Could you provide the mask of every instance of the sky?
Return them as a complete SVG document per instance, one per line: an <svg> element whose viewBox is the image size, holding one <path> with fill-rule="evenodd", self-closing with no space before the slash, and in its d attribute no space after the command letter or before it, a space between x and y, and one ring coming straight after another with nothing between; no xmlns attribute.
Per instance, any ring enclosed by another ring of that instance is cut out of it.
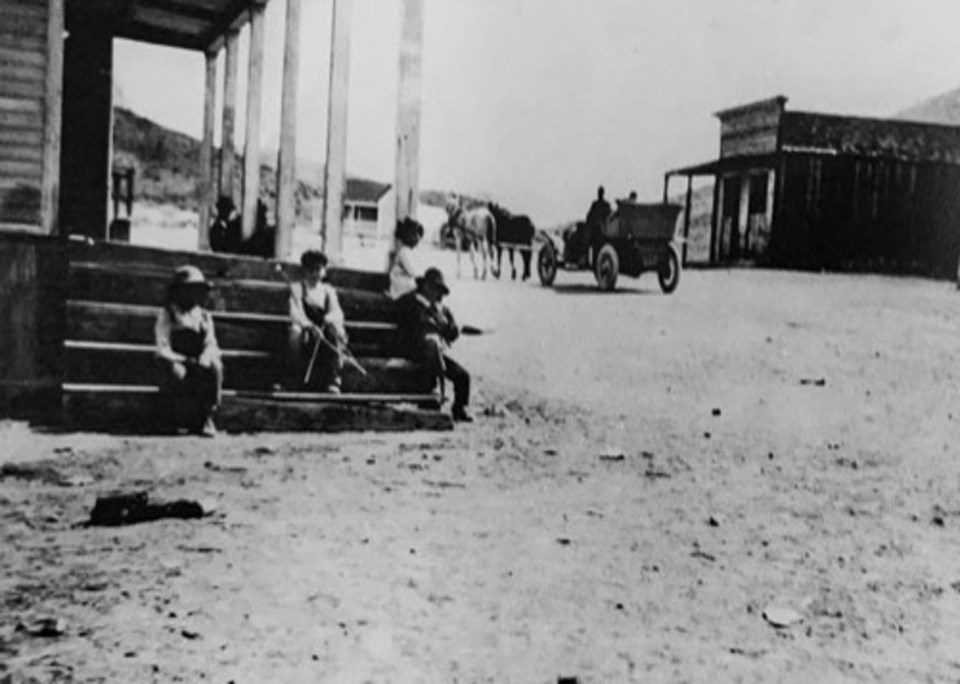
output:
<svg viewBox="0 0 960 684"><path fill-rule="evenodd" d="M636 189L642 202L660 199L665 170L714 159L719 151L719 126L714 111L780 94L788 96L788 109L866 116L889 116L921 100L960 87L960 3L955 0L508 0L424 0L421 167L420 187L486 195L544 227L583 217L600 183L616 198ZM401 0L353 0L348 138L348 173L393 182ZM116 102L169 127L200 137L203 103L203 58L200 53L119 41L115 50ZM324 158L331 0L302 0L297 157L322 163ZM265 146L276 146L278 139L285 0L271 0L266 13L265 92L261 138ZM245 95L246 31L241 36L240 98ZM237 144L242 145L243 111L240 107ZM672 191L681 192L684 181L678 179Z"/></svg>

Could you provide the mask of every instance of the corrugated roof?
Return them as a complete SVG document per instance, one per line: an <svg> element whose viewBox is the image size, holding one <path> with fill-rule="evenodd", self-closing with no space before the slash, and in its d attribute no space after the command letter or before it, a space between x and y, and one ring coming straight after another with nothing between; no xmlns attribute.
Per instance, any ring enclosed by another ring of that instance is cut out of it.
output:
<svg viewBox="0 0 960 684"><path fill-rule="evenodd" d="M895 120L829 115L805 112L785 111L781 121L780 146L782 150L827 154L845 154L861 156L890 158L914 162L933 162L960 164L960 127Z"/></svg>

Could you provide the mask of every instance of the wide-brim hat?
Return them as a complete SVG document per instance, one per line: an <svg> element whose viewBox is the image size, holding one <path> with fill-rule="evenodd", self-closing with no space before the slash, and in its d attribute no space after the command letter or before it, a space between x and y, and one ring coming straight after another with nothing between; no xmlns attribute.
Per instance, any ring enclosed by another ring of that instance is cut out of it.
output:
<svg viewBox="0 0 960 684"><path fill-rule="evenodd" d="M189 265L184 265L175 270L171 284L171 287L184 288L195 288L210 289L211 285L206 280L201 270L195 266Z"/></svg>
<svg viewBox="0 0 960 684"><path fill-rule="evenodd" d="M427 269L423 276L416 278L417 287L421 287L426 284L432 285L441 291L446 296L450 291L445 282L443 274L439 269L432 267Z"/></svg>

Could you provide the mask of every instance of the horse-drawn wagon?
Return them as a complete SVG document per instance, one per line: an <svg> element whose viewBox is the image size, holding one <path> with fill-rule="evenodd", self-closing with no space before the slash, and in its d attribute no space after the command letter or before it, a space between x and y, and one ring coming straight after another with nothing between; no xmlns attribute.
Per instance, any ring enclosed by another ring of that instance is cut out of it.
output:
<svg viewBox="0 0 960 684"><path fill-rule="evenodd" d="M601 290L614 290L619 272L635 278L645 271L656 271L662 291L669 295L678 285L681 266L677 242L681 239L676 236L677 220L681 206L669 204L642 204L620 201L617 210L604 225L591 227L581 222L567 231L561 239L544 233L539 236L542 243L538 258L538 273L543 286L552 286L559 269L570 270L592 270Z"/></svg>

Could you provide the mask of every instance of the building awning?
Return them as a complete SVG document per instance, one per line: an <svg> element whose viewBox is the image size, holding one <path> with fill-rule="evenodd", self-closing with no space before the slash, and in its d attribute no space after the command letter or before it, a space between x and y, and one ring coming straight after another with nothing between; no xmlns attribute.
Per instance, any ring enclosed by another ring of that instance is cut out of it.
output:
<svg viewBox="0 0 960 684"><path fill-rule="evenodd" d="M268 0L67 0L67 12L77 12L95 14L112 25L114 37L174 47L197 50L207 50L217 40L230 30L239 28L245 19L251 5L265 6Z"/></svg>
<svg viewBox="0 0 960 684"><path fill-rule="evenodd" d="M740 172L752 169L774 169L779 155L773 154L749 155L725 157L712 161L690 166L677 168L667 172L665 176L703 176L734 172Z"/></svg>

